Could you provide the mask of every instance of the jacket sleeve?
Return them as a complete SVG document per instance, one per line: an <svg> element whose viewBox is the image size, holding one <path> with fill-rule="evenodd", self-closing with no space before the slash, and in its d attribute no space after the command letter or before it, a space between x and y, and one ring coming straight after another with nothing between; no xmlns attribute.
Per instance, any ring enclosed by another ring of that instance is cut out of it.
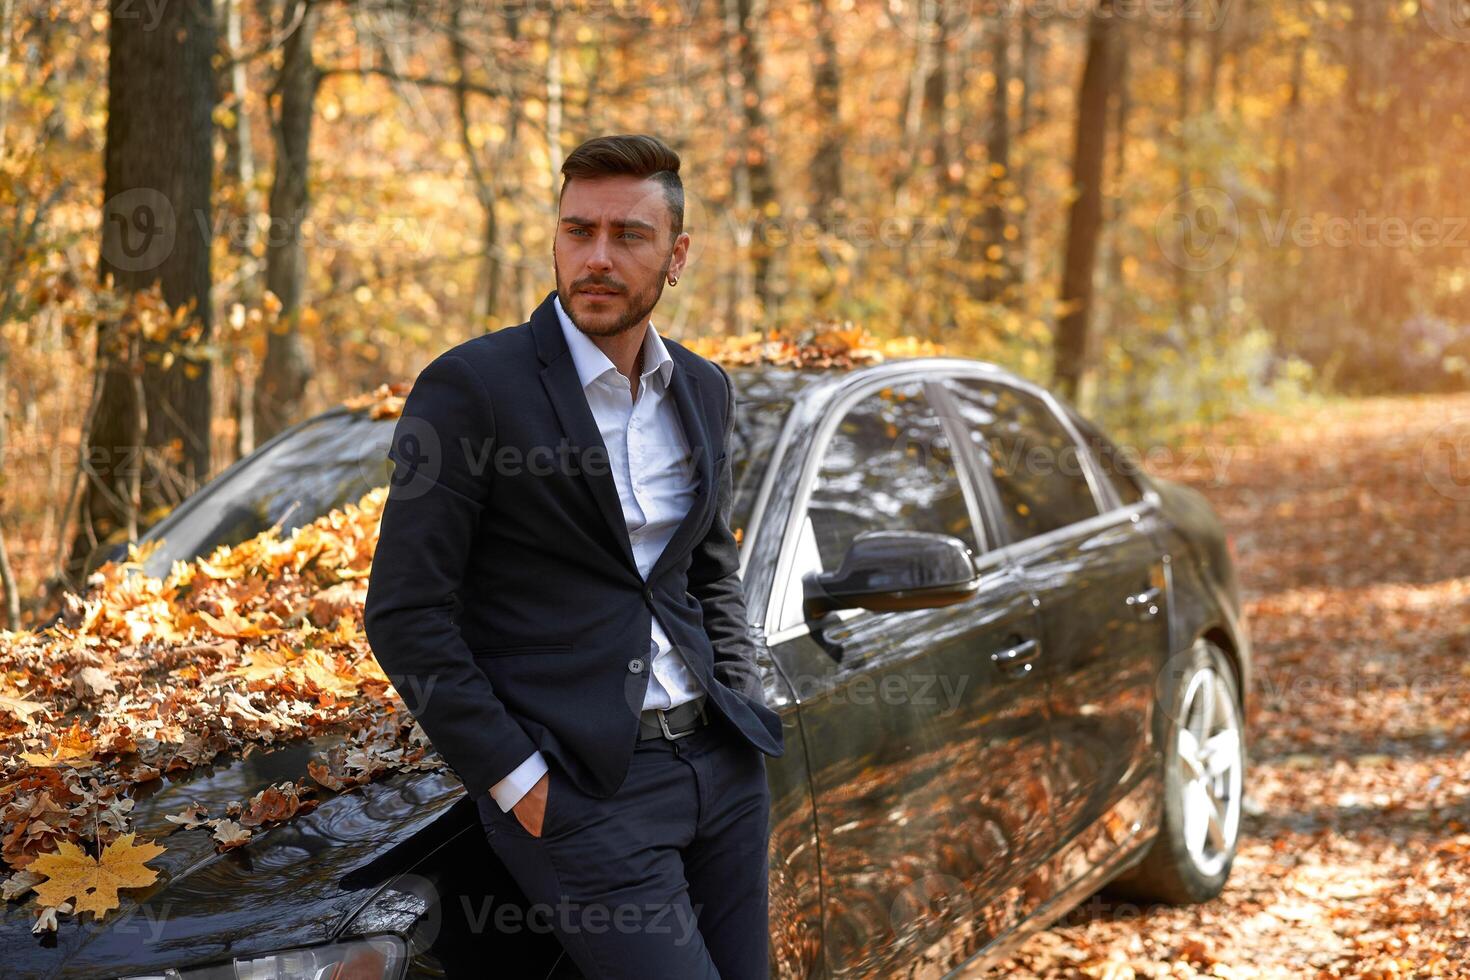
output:
<svg viewBox="0 0 1470 980"><path fill-rule="evenodd" d="M726 451L716 474L716 512L705 537L693 548L688 576L688 590L701 603L705 630L714 649L714 675L723 683L760 704L763 700L763 689L757 660L758 656L770 657L760 634L749 625L743 585L738 573L739 561L738 547L729 525L733 503L733 480L729 450L735 422L735 402L733 382L722 366L715 364L723 377L727 393L723 444Z"/></svg>
<svg viewBox="0 0 1470 980"><path fill-rule="evenodd" d="M538 747L498 700L489 680L477 666L456 622L467 561L488 497L495 428L491 400L483 382L464 359L446 352L423 369L405 401L388 454L394 465L380 526L364 608L364 628L374 656L438 752L463 782L473 798L485 793L536 751Z"/></svg>

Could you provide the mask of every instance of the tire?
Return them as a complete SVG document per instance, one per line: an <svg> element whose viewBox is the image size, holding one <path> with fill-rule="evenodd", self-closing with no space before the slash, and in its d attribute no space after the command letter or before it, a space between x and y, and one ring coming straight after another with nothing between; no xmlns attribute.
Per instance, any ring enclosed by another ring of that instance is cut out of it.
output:
<svg viewBox="0 0 1470 980"><path fill-rule="evenodd" d="M1202 638L1191 648L1169 659L1157 683L1163 790L1161 827L1143 859L1108 885L1109 891L1129 899L1193 905L1218 896L1230 873L1238 843L1247 757L1243 715L1234 669L1222 649ZM1207 721L1206 751L1199 752L1199 735ZM1227 730L1235 731L1233 753Z"/></svg>

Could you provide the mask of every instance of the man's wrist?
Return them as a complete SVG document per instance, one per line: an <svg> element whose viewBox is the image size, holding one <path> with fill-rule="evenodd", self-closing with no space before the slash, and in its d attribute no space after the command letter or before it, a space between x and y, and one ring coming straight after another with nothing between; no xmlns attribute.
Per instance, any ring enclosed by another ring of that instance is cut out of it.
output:
<svg viewBox="0 0 1470 980"><path fill-rule="evenodd" d="M489 793L503 812L509 812L541 778L549 769L542 753L537 750L509 774L490 788Z"/></svg>

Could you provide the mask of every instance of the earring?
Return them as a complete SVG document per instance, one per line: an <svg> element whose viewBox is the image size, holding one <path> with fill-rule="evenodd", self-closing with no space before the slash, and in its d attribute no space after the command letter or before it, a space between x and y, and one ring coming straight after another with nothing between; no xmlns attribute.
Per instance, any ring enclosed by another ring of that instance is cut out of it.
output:
<svg viewBox="0 0 1470 980"><path fill-rule="evenodd" d="M677 277L670 277L668 281L670 286L675 286L678 280Z"/></svg>

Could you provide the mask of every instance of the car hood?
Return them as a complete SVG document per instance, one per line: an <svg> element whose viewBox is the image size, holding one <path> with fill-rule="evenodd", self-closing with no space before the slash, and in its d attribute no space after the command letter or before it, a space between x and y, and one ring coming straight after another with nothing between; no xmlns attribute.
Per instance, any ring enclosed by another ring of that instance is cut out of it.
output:
<svg viewBox="0 0 1470 980"><path fill-rule="evenodd" d="M147 866L160 870L159 880L147 889L124 890L118 907L95 924L91 915L60 916L55 934L32 935L36 907L33 892L7 904L0 922L0 945L6 978L110 977L205 963L330 940L397 873L412 864L407 845L441 835L453 804L464 797L463 785L448 771L399 773L340 795L319 789L323 802L310 812L261 833L240 849L218 854L208 828L182 831L163 818L197 801L218 817L231 800L244 801L270 784L304 777L307 763L342 741L344 736L330 735L296 742L202 769L183 779L164 779L146 798L140 794L132 813L135 832L168 848Z"/></svg>

